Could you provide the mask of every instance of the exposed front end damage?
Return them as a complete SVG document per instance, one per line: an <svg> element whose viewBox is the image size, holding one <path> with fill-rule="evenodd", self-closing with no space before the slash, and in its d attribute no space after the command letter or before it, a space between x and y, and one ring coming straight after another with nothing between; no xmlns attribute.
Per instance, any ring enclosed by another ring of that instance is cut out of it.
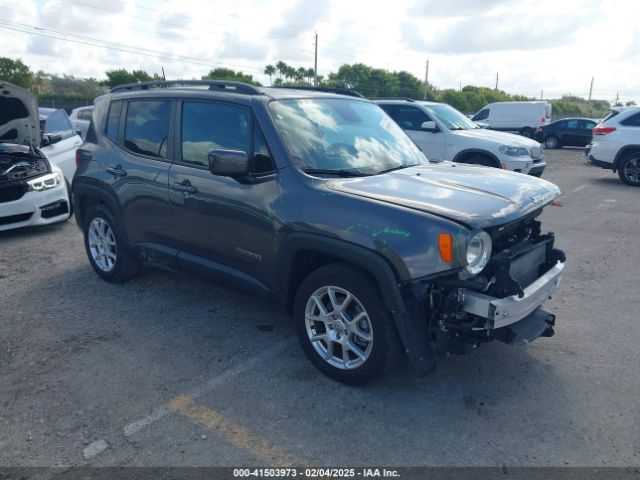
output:
<svg viewBox="0 0 640 480"><path fill-rule="evenodd" d="M438 354L462 353L495 339L513 345L522 345L541 337L551 337L554 333L555 316L542 309L542 305L560 285L564 269L565 254L554 247L554 235L540 233L540 222L535 219L541 213L541 209L518 221L488 230L493 240L494 251L488 264L479 275L473 276L458 273L438 278L427 282L423 297L430 340Z"/></svg>

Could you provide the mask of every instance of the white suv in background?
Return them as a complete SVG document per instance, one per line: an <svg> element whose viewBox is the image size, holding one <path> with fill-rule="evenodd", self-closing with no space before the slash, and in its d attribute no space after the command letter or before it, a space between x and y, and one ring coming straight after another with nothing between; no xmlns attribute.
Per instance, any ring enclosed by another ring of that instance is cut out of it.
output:
<svg viewBox="0 0 640 480"><path fill-rule="evenodd" d="M617 171L620 178L624 183L634 186L640 186L640 107L631 107L620 110L614 110L593 129L593 139L589 154L589 160L600 167Z"/></svg>
<svg viewBox="0 0 640 480"><path fill-rule="evenodd" d="M426 155L430 161L449 161L495 167L540 177L546 165L544 158L542 145L535 141L518 135L481 128L461 113L447 104L432 102L408 100L393 100L389 99L375 101L401 127Z"/></svg>

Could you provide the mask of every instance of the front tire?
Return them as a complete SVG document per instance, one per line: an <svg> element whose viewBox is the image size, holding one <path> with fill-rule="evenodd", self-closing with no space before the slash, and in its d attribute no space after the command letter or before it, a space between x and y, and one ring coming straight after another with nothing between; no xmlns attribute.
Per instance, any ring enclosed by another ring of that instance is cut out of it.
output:
<svg viewBox="0 0 640 480"><path fill-rule="evenodd" d="M623 158L618 167L618 174L620 179L626 184L632 186L640 186L640 153L633 153Z"/></svg>
<svg viewBox="0 0 640 480"><path fill-rule="evenodd" d="M85 249L91 265L96 273L103 279L109 282L123 282L133 277L139 272L140 262L128 253L118 225L110 211L102 205L98 205L91 208L87 213L83 228Z"/></svg>
<svg viewBox="0 0 640 480"><path fill-rule="evenodd" d="M293 312L298 338L305 353L313 364L327 376L343 383L355 385L366 383L382 374L384 370L394 365L400 354L399 341L394 324L384 305L379 289L369 276L353 266L343 263L337 263L322 267L308 275L301 284L297 292Z"/></svg>
<svg viewBox="0 0 640 480"><path fill-rule="evenodd" d="M545 147L549 149L555 149L560 147L560 143L557 137L553 136L551 136L546 139L545 140Z"/></svg>

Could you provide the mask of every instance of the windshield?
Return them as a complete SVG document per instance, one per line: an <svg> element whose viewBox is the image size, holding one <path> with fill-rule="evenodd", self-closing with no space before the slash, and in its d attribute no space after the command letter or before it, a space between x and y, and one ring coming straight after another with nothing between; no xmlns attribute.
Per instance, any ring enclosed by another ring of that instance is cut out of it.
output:
<svg viewBox="0 0 640 480"><path fill-rule="evenodd" d="M478 125L469 119L460 112L449 105L441 104L443 105L424 105L445 127L451 130L463 130L480 128Z"/></svg>
<svg viewBox="0 0 640 480"><path fill-rule="evenodd" d="M354 100L332 98L334 99L306 99L274 101L270 103L270 109L277 127L281 133L290 152L294 159L303 170L322 170L326 173L334 172L361 174L376 174L388 170L429 163L419 149L399 127L376 104Z"/></svg>

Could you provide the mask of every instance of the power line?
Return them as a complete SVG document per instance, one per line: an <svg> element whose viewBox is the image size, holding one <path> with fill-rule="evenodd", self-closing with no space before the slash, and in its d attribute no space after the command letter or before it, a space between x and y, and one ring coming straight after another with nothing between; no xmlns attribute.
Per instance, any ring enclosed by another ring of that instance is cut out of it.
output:
<svg viewBox="0 0 640 480"><path fill-rule="evenodd" d="M219 62L206 62L201 59L155 50L124 44L116 43L88 37L60 32L41 27L23 24L0 19L0 28L33 35L61 40L78 44L100 47L106 49L161 59L193 64L213 68L222 66L227 67L240 68L252 70L260 73L263 71L254 67L226 64Z"/></svg>

